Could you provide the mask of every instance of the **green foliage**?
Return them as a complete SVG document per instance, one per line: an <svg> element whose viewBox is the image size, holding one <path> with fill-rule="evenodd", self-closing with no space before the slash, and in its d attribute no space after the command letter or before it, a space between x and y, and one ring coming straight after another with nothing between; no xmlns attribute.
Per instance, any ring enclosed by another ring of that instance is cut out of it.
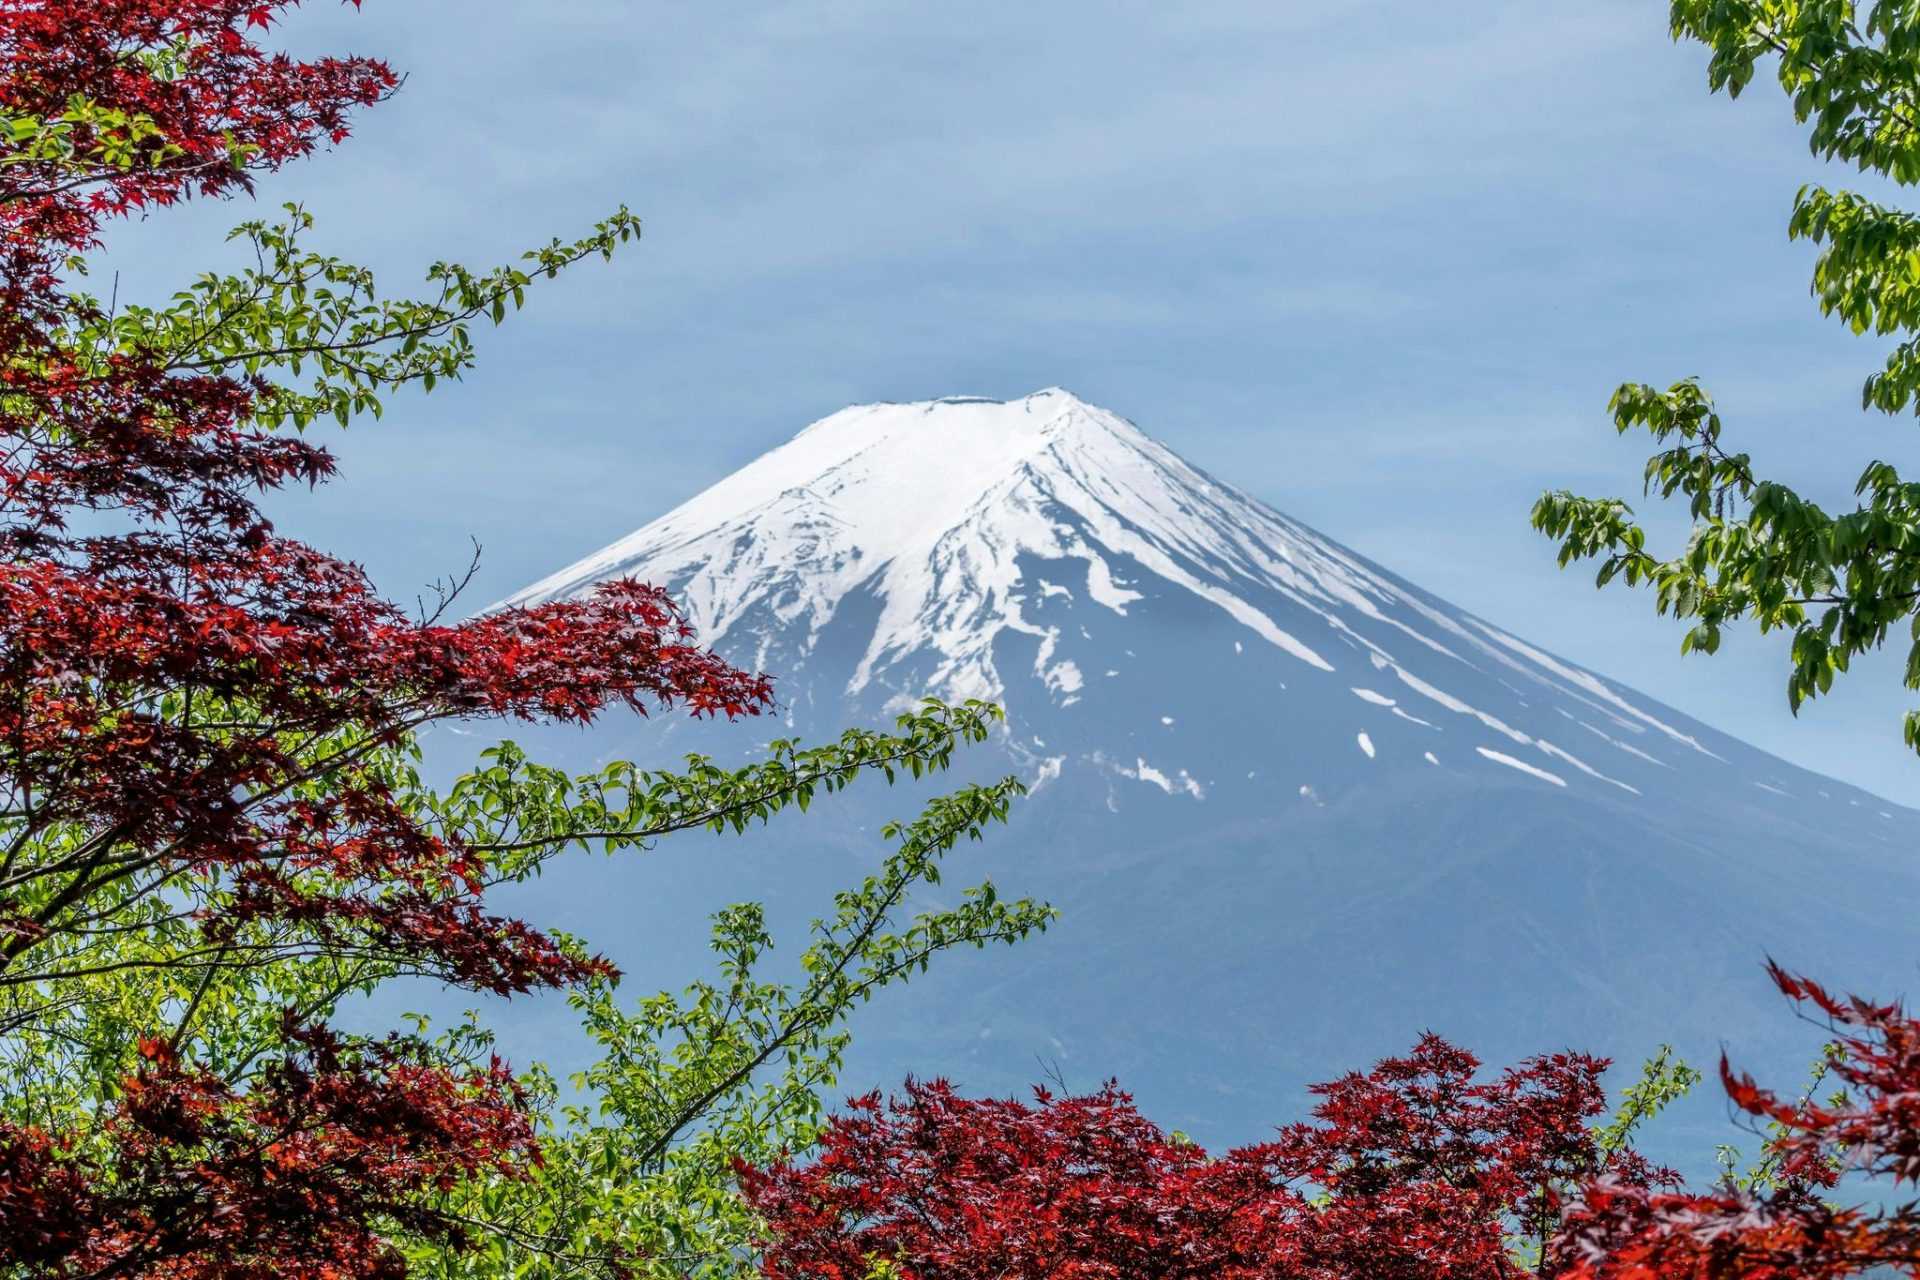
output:
<svg viewBox="0 0 1920 1280"><path fill-rule="evenodd" d="M229 236L249 248L253 262L236 274L205 273L161 307L121 306L115 311L90 298L90 318L71 333L71 351L98 367L115 354L136 350L165 352L167 372L279 377L265 382L253 416L263 426L304 428L327 416L344 426L361 413L382 414L381 394L414 384L430 392L442 381L457 380L475 362L470 329L478 319L499 324L524 305L530 286L590 257L610 258L618 246L641 235L640 221L623 207L574 241L555 240L521 254L521 264L474 270L455 263L437 262L426 272L427 295L411 299L382 299L371 270L304 247L315 220L299 205L286 205L284 222L247 221ZM304 390L284 380L311 376Z"/></svg>
<svg viewBox="0 0 1920 1280"><path fill-rule="evenodd" d="M966 890L956 906L910 915L915 893L940 882L943 857L1005 819L1024 786L1013 777L934 798L917 819L882 829L895 848L871 877L836 896L787 977L766 974L773 942L758 904L732 904L713 917L717 976L624 1005L612 980L570 998L600 1058L564 1091L538 1063L524 1074L548 1156L542 1168L452 1190L442 1210L467 1225L474 1250L452 1251L418 1242L409 1245L418 1274L449 1277L677 1276L742 1274L753 1224L732 1190L734 1159L762 1163L812 1143L848 1041L846 1017L883 988L902 984L947 949L1010 943L1046 928L1055 913L1034 900L1003 900L990 882ZM86 1130L85 1118L119 1093L140 1037L162 1031L190 1061L239 1084L282 1043L283 1011L325 1021L344 1003L408 972L391 959L341 949L254 966L233 963L236 954L273 941L242 929L223 956L209 957L192 921L153 901L132 905L124 921L61 950L38 976L0 989L0 1117L57 1130ZM745 833L866 777L920 778L947 768L957 748L986 741L1002 714L988 703L948 706L930 699L887 731L851 730L827 745L774 741L760 761L730 770L696 754L678 772L620 763L577 777L533 762L511 742L498 746L441 794L424 786L414 743L387 746L339 741L313 744L318 760L349 755L419 807L439 832L497 855L500 879L527 879L565 850L640 851L671 832ZM417 1018L413 1036L446 1064L486 1062L493 1036L471 1018L435 1035Z"/></svg>
<svg viewBox="0 0 1920 1280"><path fill-rule="evenodd" d="M1757 477L1746 454L1727 450L1712 399L1689 378L1664 389L1632 382L1618 388L1609 407L1618 432L1646 431L1662 448L1645 467L1644 493L1686 503L1694 528L1685 548L1669 557L1653 553L1631 507L1621 499L1548 492L1533 508L1533 526L1559 544L1559 563L1598 559L1597 583L1652 586L1657 612L1688 622L1681 651L1715 653L1728 626L1750 620L1763 633L1782 628L1793 635L1787 699L1795 713L1806 699L1826 693L1855 657L1882 645L1897 625L1906 633L1905 686L1920 690L1920 485L1905 481L1891 462L1873 461L1860 473L1855 510L1831 514L1778 481ZM1920 179L1920 8L1910 3L1855 4L1849 0L1674 0L1672 32L1710 47L1710 87L1736 95L1751 82L1762 60L1770 57L1816 154L1910 184ZM1903 338L1863 388L1863 405L1889 413L1920 409L1920 219L1852 193L1808 185L1798 193L1788 226L1790 236L1821 246L1811 289L1822 310L1859 332ZM1920 712L1908 712L1903 733L1908 746L1920 752Z"/></svg>
<svg viewBox="0 0 1920 1280"><path fill-rule="evenodd" d="M790 806L805 812L815 795L839 792L864 774L877 773L891 783L900 773L915 778L947 768L957 747L984 742L1001 716L997 708L975 701L953 707L929 698L918 710L899 716L894 733L848 729L836 743L808 748L788 739L770 742L767 760L734 770L719 768L706 756L688 755L684 772L647 771L627 762L612 763L598 773L577 777L531 762L515 744L505 743L482 754L482 766L430 804L439 828L462 836L471 846L525 870L525 854L541 859L568 847L598 847L610 852L643 846L662 835L692 829L741 832Z"/></svg>
<svg viewBox="0 0 1920 1280"><path fill-rule="evenodd" d="M1810 146L1815 154L1888 175L1906 185L1920 179L1920 136L1916 136L1916 101L1912 86L1920 82L1920 15L1908 0L1877 0L1863 5L1854 0L1674 0L1670 8L1673 37L1696 40L1710 48L1709 87L1736 97L1752 80L1762 59L1777 57L1777 77L1800 123L1811 123Z"/></svg>
<svg viewBox="0 0 1920 1280"><path fill-rule="evenodd" d="M88 180L105 171L128 171L140 165L161 166L185 153L165 136L150 115L102 105L80 94L68 98L66 109L54 117L0 114L0 127L10 145L0 164L13 167L48 166L74 180ZM237 166L244 162L245 154L237 145L230 161Z"/></svg>
<svg viewBox="0 0 1920 1280"><path fill-rule="evenodd" d="M1639 1080L1621 1093L1617 1108L1609 1122L1595 1131L1596 1147L1603 1156L1630 1150L1632 1136L1641 1125L1655 1117L1669 1105L1687 1095L1702 1079L1700 1073L1674 1054L1671 1045L1662 1045L1653 1057L1643 1062Z"/></svg>
<svg viewBox="0 0 1920 1280"><path fill-rule="evenodd" d="M849 1039L844 1019L883 987L905 981L944 949L1013 942L1048 926L1052 909L1029 900L1003 901L989 882L968 890L958 906L898 920L916 888L938 883L940 859L962 839L977 840L989 824L1003 821L1022 784L1010 778L934 800L917 820L883 832L899 846L873 877L836 897L832 914L815 921L795 979L782 982L760 976L773 942L757 904L734 905L715 915L712 945L719 958L717 979L696 982L677 995L663 991L623 1010L609 985L572 998L604 1056L572 1082L590 1101L562 1106L544 1139L549 1158L532 1183L503 1180L463 1189L448 1208L488 1242L480 1254L424 1253L415 1258L422 1275L552 1277L621 1274L668 1278L739 1274L754 1234L754 1219L731 1191L735 1161L763 1164L811 1145L823 1122L822 1097L834 1084ZM536 1081L552 1100L551 1082Z"/></svg>

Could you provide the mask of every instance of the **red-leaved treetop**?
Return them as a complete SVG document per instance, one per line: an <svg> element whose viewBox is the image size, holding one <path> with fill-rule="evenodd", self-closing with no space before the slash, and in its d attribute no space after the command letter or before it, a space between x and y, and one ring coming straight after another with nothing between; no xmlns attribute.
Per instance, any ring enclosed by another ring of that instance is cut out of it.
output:
<svg viewBox="0 0 1920 1280"><path fill-rule="evenodd" d="M1555 1230L1565 1187L1604 1169L1626 1185L1670 1179L1629 1154L1603 1154L1588 1123L1604 1106L1597 1080L1607 1063L1575 1054L1536 1058L1483 1082L1473 1056L1429 1035L1410 1054L1317 1088L1316 1121L1287 1127L1273 1140L1215 1157L1156 1128L1113 1084L1090 1096L1059 1098L1039 1089L1033 1102L965 1099L944 1083L908 1082L904 1096L887 1103L869 1094L831 1122L813 1158L739 1172L743 1193L768 1223L765 1273L780 1280L850 1280L883 1263L908 1280L1103 1280L1208 1277L1217 1280L1471 1280L1528 1274L1514 1258L1514 1246Z"/></svg>
<svg viewBox="0 0 1920 1280"><path fill-rule="evenodd" d="M0 1135L0 1217L9 1228L0 1259L43 1276L164 1276L171 1280L234 1280L286 1276L397 1278L405 1273L397 1254L366 1226L375 1221L458 1246L461 1227L410 1201L489 1168L512 1169L539 1157L517 1086L502 1066L459 1078L414 1058L400 1040L351 1047L326 1030L290 1024L284 1030L295 1052L269 1067L244 1095L210 1074L183 1066L164 1042L143 1042L144 1066L126 1085L125 1096L96 1138L112 1149L108 1178L88 1179L69 1161L58 1160L45 1135L25 1130Z"/></svg>
<svg viewBox="0 0 1920 1280"><path fill-rule="evenodd" d="M379 596L359 568L279 534L259 506L271 490L326 480L334 460L298 432L315 419L378 412L385 391L457 377L470 361L467 322L517 306L533 278L611 250L638 230L624 209L582 241L535 250L530 267L479 274L441 264L427 301L385 300L362 269L299 248L306 217L240 228L255 264L235 277L205 276L161 309L104 303L79 289L86 258L116 216L249 191L256 176L346 138L352 113L392 94L397 76L373 58L292 59L255 43L298 0L0 0L0 1038L78 1015L74 984L111 971L190 976L175 1029L155 1028L136 1072L101 1098L87 1126L63 1130L0 1115L0 1275L193 1279L379 1276L400 1266L380 1232L396 1227L421 1239L452 1228L409 1207L463 1175L533 1159L531 1128L499 1063L448 1064L412 1041L347 1045L293 1009L272 1053L233 1050L229 1074L210 1074L178 1053L195 1008L215 981L321 957L340 959L345 991L369 973L418 973L501 994L569 984L609 971L605 962L485 907L514 831L447 821L396 773L396 749L432 721L476 717L584 722L611 706L733 716L766 708L770 686L695 645L671 600L643 584L616 584L583 601L492 612L462 623L408 614Z"/></svg>
<svg viewBox="0 0 1920 1280"><path fill-rule="evenodd" d="M1573 1280L1822 1280L1871 1275L1920 1275L1920 1210L1912 1191L1920 1182L1920 1023L1898 1006L1836 996L1809 979L1769 966L1774 982L1787 997L1812 1009L1834 1037L1827 1069L1839 1086L1832 1101L1783 1099L1721 1061L1722 1081L1733 1107L1773 1130L1761 1176L1702 1193L1685 1193L1598 1179L1570 1212L1554 1251ZM1843 1207L1832 1199L1846 1174L1881 1182L1882 1207Z"/></svg>
<svg viewBox="0 0 1920 1280"><path fill-rule="evenodd" d="M48 978L40 953L72 924L103 925L101 894L220 892L204 919L209 952L222 950L236 921L287 921L290 948L314 933L351 935L359 945L402 953L464 984L506 992L572 980L592 964L479 906L487 859L430 828L355 762L423 724L456 716L585 721L610 704L735 715L765 706L769 686L690 643L681 615L659 590L623 582L584 602L505 610L451 626L409 617L375 592L359 568L277 534L256 505L263 490L326 479L334 465L326 451L262 421L294 399L259 370L326 358L352 363L372 339L307 314L268 334L220 332L218 314L203 318L206 333L148 332L103 350L97 336L109 319L60 283L67 255L95 246L104 218L198 194L223 194L345 132L349 110L381 101L397 83L386 65L361 58L304 63L264 53L246 37L289 5L238 0L8 0L0 5L0 115L17 122L11 147L0 147L0 760L0 803L14 851L61 831L61 855L0 865L0 985ZM499 299L472 297L377 332L389 344L441 333ZM367 381L390 384L432 371L370 366ZM232 961L262 963L272 954L240 947Z"/></svg>
<svg viewBox="0 0 1920 1280"><path fill-rule="evenodd" d="M1062 1098L1037 1090L1034 1104L963 1099L944 1083L908 1083L904 1096L887 1103L869 1094L833 1120L811 1158L736 1169L743 1193L767 1224L763 1272L776 1280L843 1280L878 1275L908 1280L1007 1280L1205 1277L1228 1280L1834 1280L1920 1273L1920 1022L1898 1006L1836 996L1815 982L1770 965L1773 981L1832 1036L1825 1071L1837 1087L1829 1100L1781 1098L1721 1061L1722 1083L1735 1110L1771 1130L1758 1167L1709 1191L1687 1191L1672 1171L1653 1167L1625 1146L1625 1137L1650 1113L1642 1096L1600 1128L1602 1059L1566 1054L1538 1057L1485 1081L1473 1057L1430 1035L1408 1056L1319 1087L1314 1121L1282 1128L1275 1140L1214 1157L1155 1128L1112 1084L1093 1096ZM1844 1208L1834 1200L1849 1175L1864 1181L1865 1207Z"/></svg>

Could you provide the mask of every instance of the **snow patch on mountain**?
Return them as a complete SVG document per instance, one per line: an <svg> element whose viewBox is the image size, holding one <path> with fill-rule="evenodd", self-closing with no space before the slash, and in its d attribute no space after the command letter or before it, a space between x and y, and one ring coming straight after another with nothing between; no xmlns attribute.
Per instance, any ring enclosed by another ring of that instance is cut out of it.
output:
<svg viewBox="0 0 1920 1280"><path fill-rule="evenodd" d="M1117 764L1113 768L1122 776L1155 786L1167 795L1186 794L1197 800L1205 800L1205 788L1200 781L1192 777L1186 769L1182 768L1170 775L1153 766L1143 758L1137 757L1134 765ZM1100 753L1095 753L1096 763L1105 762Z"/></svg>
<svg viewBox="0 0 1920 1280"><path fill-rule="evenodd" d="M1478 747L1476 752L1487 759L1563 788L1567 785L1565 780L1557 775L1529 764L1505 753L1484 747Z"/></svg>

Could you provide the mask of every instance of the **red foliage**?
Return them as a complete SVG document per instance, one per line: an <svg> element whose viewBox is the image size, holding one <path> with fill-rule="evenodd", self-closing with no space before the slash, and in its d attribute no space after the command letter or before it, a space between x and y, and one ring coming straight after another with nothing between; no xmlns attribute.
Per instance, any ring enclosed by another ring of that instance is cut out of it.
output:
<svg viewBox="0 0 1920 1280"><path fill-rule="evenodd" d="M696 715L757 713L771 702L768 684L697 647L674 604L652 587L620 583L585 601L499 611L454 626L414 620L378 595L360 569L278 534L258 506L269 490L328 479L335 465L325 449L262 426L255 409L276 392L244 368L142 348L98 352L75 336L102 316L63 282L113 218L190 198L247 192L256 176L346 137L354 110L381 102L399 82L383 62L359 57L299 61L254 43L296 0L0 0L0 831L0 984L58 983L60 942L105 919L101 904L154 901L194 905L205 946L187 963L257 965L331 946L503 994L572 983L608 967L484 906L489 854L430 824L367 758L428 722L468 716L585 722L607 708L685 707ZM536 1158L521 1101L501 1067L469 1075L438 1068L397 1043L350 1049L319 1028L289 1025L286 1059L242 1088L184 1064L161 1044L86 1135L0 1123L0 1269L63 1277L336 1277L398 1274L381 1226L446 1234L417 1198L478 1170ZM21 859L43 837L60 855Z"/></svg>
<svg viewBox="0 0 1920 1280"><path fill-rule="evenodd" d="M887 1259L911 1280L1166 1277L1449 1280L1521 1274L1505 1256L1509 1230L1550 1230L1559 1208L1554 1187L1606 1167L1622 1178L1645 1183L1654 1173L1632 1158L1604 1161L1585 1123L1601 1109L1600 1060L1567 1054L1535 1059L1482 1083L1473 1057L1430 1035L1408 1056L1321 1087L1315 1122L1289 1126L1275 1140L1210 1158L1199 1147L1170 1140L1111 1085L1092 1096L1060 1099L1036 1090L1036 1104L961 1099L944 1083L908 1083L905 1097L884 1105L872 1094L832 1121L814 1160L739 1171L743 1193L769 1224L765 1274L785 1280L845 1280L866 1275L870 1258Z"/></svg>
<svg viewBox="0 0 1920 1280"><path fill-rule="evenodd" d="M1204 1152L1171 1142L1112 1087L1089 1097L1058 1099L1036 1090L1038 1105L963 1099L946 1084L908 1081L906 1099L884 1107L876 1094L853 1101L851 1112L835 1118L813 1163L740 1170L743 1192L774 1232L765 1272L780 1277L861 1277L870 1255L897 1260L914 1277L1157 1276L1169 1251L1190 1250L1193 1263L1221 1267L1233 1248L1221 1231L1232 1213L1211 1184Z"/></svg>
<svg viewBox="0 0 1920 1280"><path fill-rule="evenodd" d="M1272 1141L1213 1157L1156 1129L1112 1084L1092 1096L1060 1099L1038 1090L1035 1103L965 1100L944 1083L908 1083L904 1097L885 1104L871 1094L831 1121L812 1159L737 1170L743 1194L767 1224L764 1274L777 1280L858 1280L883 1260L907 1280L1072 1280L1191 1277L1230 1280L1812 1280L1920 1274L1920 1207L1908 1191L1920 1178L1920 1023L1897 1006L1835 996L1813 981L1771 968L1781 992L1815 1011L1836 1039L1831 1072L1844 1101L1785 1100L1722 1064L1722 1085L1739 1112L1774 1126L1763 1183L1692 1192L1630 1151L1603 1155L1589 1126L1605 1105L1597 1080L1606 1063L1580 1054L1540 1057L1481 1082L1475 1058L1429 1035L1407 1056L1320 1087L1314 1122L1288 1126ZM1885 1207L1844 1208L1827 1200L1848 1173L1892 1183Z"/></svg>
<svg viewBox="0 0 1920 1280"><path fill-rule="evenodd" d="M246 189L253 175L345 137L350 110L380 101L397 83L387 66L364 57L297 62L251 42L293 0L0 0L0 111L58 115L77 97L150 120L132 165L75 166L99 138L78 126L60 158L41 158L24 143L0 144L0 558L0 740L9 812L33 832L61 827L91 832L90 849L140 849L145 871L215 877L239 897L206 925L215 938L240 921L283 920L320 935L350 931L361 945L401 955L466 985L507 992L574 981L603 966L569 957L539 933L481 910L486 857L422 826L357 759L433 719L482 716L587 721L607 706L683 705L698 715L757 712L770 701L768 685L695 646L675 605L654 588L620 583L585 601L507 610L449 627L415 621L378 595L359 568L276 534L256 505L262 490L329 477L334 463L323 449L253 424L252 407L265 386L244 377L172 367L157 351L80 362L62 345L68 324L87 309L58 283L64 254L96 244L103 218L180 199ZM63 889L19 910L0 884L0 973L81 911L98 880L75 874ZM315 746L347 731L360 744L331 761L323 800L300 789ZM192 719L162 705L173 694L232 714Z"/></svg>
<svg viewBox="0 0 1920 1280"><path fill-rule="evenodd" d="M1489 1081L1478 1081L1479 1059L1429 1034L1406 1059L1387 1059L1369 1072L1319 1086L1318 1123L1287 1126L1275 1142L1246 1151L1258 1154L1276 1184L1319 1187L1327 1199L1313 1213L1294 1215L1275 1242L1272 1258L1290 1262L1303 1276L1345 1276L1364 1268L1378 1276L1447 1280L1505 1274L1507 1234L1540 1240L1552 1235L1562 1211L1562 1189L1603 1169L1635 1185L1670 1181L1673 1174L1651 1168L1629 1151L1606 1158L1598 1149L1587 1123L1606 1109L1599 1079L1609 1063L1587 1055L1557 1054L1533 1058Z"/></svg>
<svg viewBox="0 0 1920 1280"><path fill-rule="evenodd" d="M111 1155L85 1178L76 1152L56 1152L45 1134L16 1129L0 1139L0 1269L28 1266L47 1278L164 1275L169 1280L333 1280L404 1275L404 1264L375 1226L401 1226L421 1236L459 1243L457 1227L412 1204L419 1193L443 1190L483 1169L521 1167L538 1157L516 1086L501 1064L460 1076L417 1060L403 1041L349 1047L321 1028L288 1026L292 1054L268 1068L243 1095L213 1076L183 1066L164 1043L143 1043L145 1062L100 1132Z"/></svg>
<svg viewBox="0 0 1920 1280"><path fill-rule="evenodd" d="M1846 1100L1826 1106L1811 1098L1789 1102L1721 1063L1722 1082L1733 1105L1748 1116L1777 1126L1768 1148L1775 1178L1763 1188L1727 1186L1705 1193L1661 1192L1600 1179L1571 1211L1556 1251L1575 1280L1827 1280L1874 1273L1920 1274L1920 1205L1908 1202L1881 1209L1843 1207L1826 1199L1845 1173L1889 1181L1895 1197L1920 1184L1920 1024L1899 1006L1837 997L1815 982L1770 965L1770 974L1784 995L1819 1012L1839 1046L1830 1070Z"/></svg>
<svg viewBox="0 0 1920 1280"><path fill-rule="evenodd" d="M249 188L249 168L274 168L310 152L319 142L345 140L350 110L382 100L399 83L393 72L378 60L356 57L301 62L265 51L246 37L247 28L265 28L297 0L10 0L0 11L0 110L47 119L63 113L74 96L151 119L158 131L141 144L149 157L174 151L164 162L136 164L110 182L70 186L71 177L30 165L10 173L5 221L23 254L49 243L75 249L93 243L101 217L172 202L186 194L219 195ZM164 77L128 55L180 47L187 75ZM87 154L96 138L84 129L74 139L76 151ZM236 145L250 153L246 166L236 167L230 159Z"/></svg>

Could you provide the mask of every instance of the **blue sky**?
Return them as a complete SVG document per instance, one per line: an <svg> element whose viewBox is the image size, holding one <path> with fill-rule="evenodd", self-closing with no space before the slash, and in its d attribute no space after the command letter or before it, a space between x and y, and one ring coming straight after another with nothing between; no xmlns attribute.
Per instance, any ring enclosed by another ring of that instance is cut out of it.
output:
<svg viewBox="0 0 1920 1280"><path fill-rule="evenodd" d="M1787 715L1782 646L1742 634L1712 660L1679 658L1679 631L1638 598L1559 570L1526 515L1543 488L1636 495L1644 445L1612 435L1603 406L1618 381L1703 376L1759 468L1838 506L1868 459L1910 460L1916 423L1860 414L1857 388L1884 348L1820 317L1806 293L1813 251L1785 240L1785 215L1801 182L1847 182L1812 159L1778 89L1762 82L1738 103L1706 95L1703 50L1671 43L1655 0L1211 1L979 0L940 6L859 0L730 4L369 0L360 14L319 0L283 34L291 46L380 53L409 77L398 99L362 118L355 140L262 186L260 205L305 201L328 248L375 266L397 291L437 257L487 264L554 235L572 236L624 200L646 221L646 238L612 265L587 264L481 343L481 367L464 385L391 403L385 420L333 438L345 476L318 494L281 503L282 525L363 562L397 596L464 564L471 535L486 548L475 601L493 600L648 520L817 418L850 402L1067 388L1132 418L1192 461L1516 633L1803 764L1920 805L1920 765L1900 748L1898 654L1859 666L1829 702ZM120 232L109 260L125 296L151 295L224 258L221 231L257 211L223 205L165 214Z"/></svg>

